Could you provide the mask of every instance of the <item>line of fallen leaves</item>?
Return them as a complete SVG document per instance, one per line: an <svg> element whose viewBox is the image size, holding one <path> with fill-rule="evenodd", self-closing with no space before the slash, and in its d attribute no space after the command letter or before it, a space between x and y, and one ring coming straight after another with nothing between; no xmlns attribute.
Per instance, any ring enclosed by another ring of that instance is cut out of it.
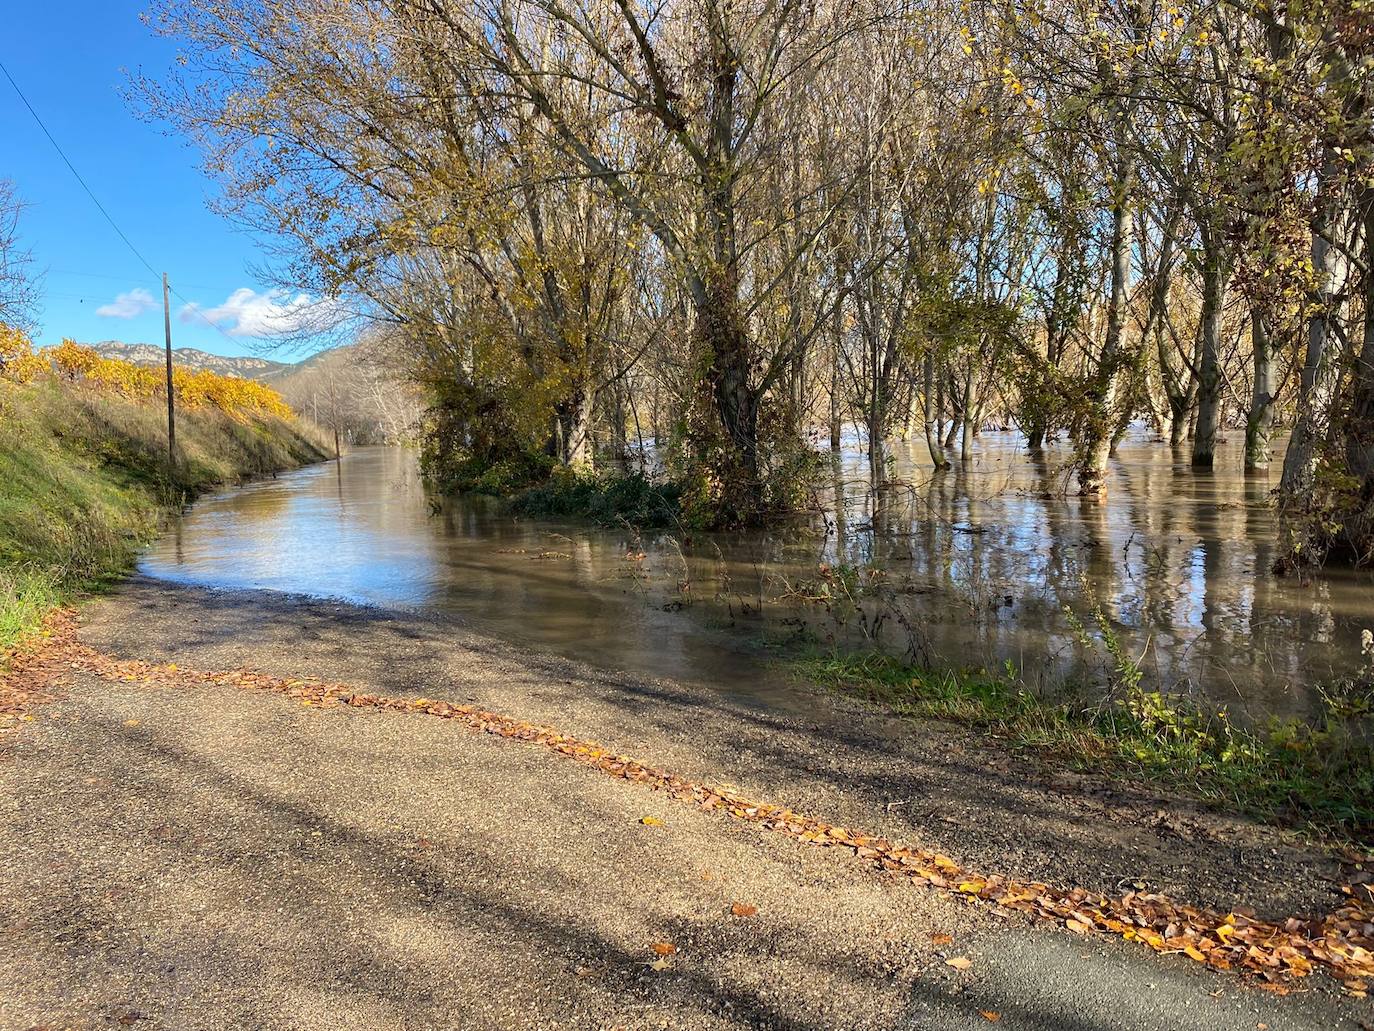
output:
<svg viewBox="0 0 1374 1031"><path fill-rule="evenodd" d="M245 670L207 672L109 657L77 642L72 614L63 611L50 617L40 644L14 655L0 683L0 707L8 697L37 699L47 688L39 682L69 668L116 681L172 687L219 685L279 693L313 706L342 706L419 713L458 721L472 729L505 738L537 744L615 777L650 787L702 810L721 812L813 846L842 848L896 876L1058 924L1081 935L1099 931L1144 944L1159 953L1181 954L1217 970L1242 970L1258 975L1271 990L1284 993L1289 980L1322 968L1343 981L1348 992L1361 996L1374 972L1374 897L1370 884L1344 885L1345 903L1323 918L1266 921L1242 906L1226 912L1183 904L1157 893L1133 891L1117 897L972 872L942 854L837 826L740 795L732 786L702 784L548 728L465 705L424 698L409 699L356 692L346 684L276 677ZM34 681L7 694L4 679Z"/></svg>
<svg viewBox="0 0 1374 1031"><path fill-rule="evenodd" d="M76 640L76 628L71 614L66 610L54 610L43 622L38 630L27 635L11 647L0 651L0 731L13 728L16 723L32 719L31 709L54 700L53 685L57 677L69 664L68 654L72 648L79 647Z"/></svg>

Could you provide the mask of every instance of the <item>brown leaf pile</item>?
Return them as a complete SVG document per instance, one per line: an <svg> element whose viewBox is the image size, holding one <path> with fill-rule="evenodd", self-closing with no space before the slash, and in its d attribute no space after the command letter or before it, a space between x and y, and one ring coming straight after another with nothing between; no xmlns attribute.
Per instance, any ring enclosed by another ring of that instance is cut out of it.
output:
<svg viewBox="0 0 1374 1031"><path fill-rule="evenodd" d="M544 727L470 706L423 698L411 699L359 693L347 685L307 679L285 679L245 670L207 672L112 658L79 643L69 611L51 617L41 639L13 654L0 681L0 713L18 711L44 698L52 679L68 668L111 680L177 688L219 685L274 692L322 707L340 706L420 713L457 721L474 730L539 745L615 777L645 785L702 810L716 811L814 846L842 848L896 876L1061 925L1077 933L1107 933L1140 943L1160 953L1180 954L1218 970L1242 970L1259 975L1281 992L1286 981L1321 968L1350 985L1374 974L1374 892L1369 884L1344 886L1345 904L1323 918L1265 921L1239 906L1228 913L1182 904L1160 894L1134 891L1117 897L976 873L941 854L815 820L782 807L745 798L731 786L702 784Z"/></svg>
<svg viewBox="0 0 1374 1031"><path fill-rule="evenodd" d="M76 627L70 613L65 610L57 610L48 617L39 631L25 638L13 647L0 652L0 732L13 728L17 723L31 718L29 709L54 700L53 683L68 665L67 653L78 646L76 639Z"/></svg>

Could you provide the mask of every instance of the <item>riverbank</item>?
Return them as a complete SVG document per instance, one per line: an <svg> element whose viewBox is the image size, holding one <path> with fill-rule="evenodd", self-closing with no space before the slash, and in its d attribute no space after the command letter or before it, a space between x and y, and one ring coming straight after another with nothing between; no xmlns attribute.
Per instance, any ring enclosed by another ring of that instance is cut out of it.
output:
<svg viewBox="0 0 1374 1031"><path fill-rule="evenodd" d="M270 474L326 458L325 441L302 422L253 411L231 413L212 407L181 410L177 425L179 461L173 477L167 475L165 401L131 399L66 378L46 375L21 383L0 378L0 653L36 626L45 612L81 593L106 586L130 570L137 549L156 535L166 515L213 486Z"/></svg>
<svg viewBox="0 0 1374 1031"><path fill-rule="evenodd" d="M687 784L712 785L841 827L942 855L986 880L996 875L1081 899L1165 896L1186 905L1280 920L1331 913L1358 871L1282 832L1082 778L1059 778L958 728L930 723L918 737L868 707L819 693L805 714L781 715L726 691L617 673L522 649L442 620L265 592L219 592L135 578L81 608L80 650L59 671L55 702L35 707L4 746L12 789L0 799L0 898L21 940L0 959L14 1026L137 1015L151 1026L426 1026L447 1013L470 1013L469 1026L883 1028L988 1026L985 1010L1024 1028L1355 1028L1374 1011L1321 972L1278 987L1303 989L1283 998L1177 954L1163 956L1115 934L1034 919L956 884L919 886L885 873L853 848L821 847L705 804L616 773L628 755ZM567 735L569 756L520 738L530 724ZM363 702L333 703L314 681L344 683ZM576 758L590 740L614 760L606 770ZM465 707L488 733L473 735L443 704ZM426 699L396 711L365 699ZM239 672L283 678L279 692Z"/></svg>

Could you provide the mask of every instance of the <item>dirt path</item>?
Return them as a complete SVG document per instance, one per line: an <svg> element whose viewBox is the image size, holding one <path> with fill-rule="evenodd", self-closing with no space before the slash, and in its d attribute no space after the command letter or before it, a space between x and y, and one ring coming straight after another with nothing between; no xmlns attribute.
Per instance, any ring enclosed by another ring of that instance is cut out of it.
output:
<svg viewBox="0 0 1374 1031"><path fill-rule="evenodd" d="M1352 1028L1374 1024L1374 1008L1317 974L1280 998L1234 977L1102 936L1081 937L882 875L846 851L810 847L521 743L400 712L307 706L292 698L225 687L151 688L72 672L58 702L45 708L0 750L0 917L9 939L0 951L0 1028L303 1028L1069 1028ZM1243 902L1274 915L1331 910L1340 868L1267 831L1077 784L1041 784L1026 767L953 730L897 736L881 717L820 698L805 719L762 712L714 693L594 671L420 619L264 594L221 594L139 581L83 611L82 640L105 653L208 669L246 668L348 681L362 691L450 699L545 723L665 767L837 822L939 849L974 868L1112 893L1133 879L1182 899L1224 908ZM655 943L677 948L661 961Z"/></svg>

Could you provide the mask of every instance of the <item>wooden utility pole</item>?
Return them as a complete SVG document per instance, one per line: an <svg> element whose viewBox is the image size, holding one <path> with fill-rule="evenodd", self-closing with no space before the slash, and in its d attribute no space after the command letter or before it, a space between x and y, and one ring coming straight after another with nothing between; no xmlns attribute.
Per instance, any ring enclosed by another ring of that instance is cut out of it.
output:
<svg viewBox="0 0 1374 1031"><path fill-rule="evenodd" d="M336 462L340 461L340 449L338 407L334 375L332 370L329 374L330 401L331 413L331 422L333 430L335 457Z"/></svg>
<svg viewBox="0 0 1374 1031"><path fill-rule="evenodd" d="M176 466L172 350L172 344L168 277L164 271L162 279L164 307L165 343L165 360L168 436L168 458L169 482L173 479Z"/></svg>

